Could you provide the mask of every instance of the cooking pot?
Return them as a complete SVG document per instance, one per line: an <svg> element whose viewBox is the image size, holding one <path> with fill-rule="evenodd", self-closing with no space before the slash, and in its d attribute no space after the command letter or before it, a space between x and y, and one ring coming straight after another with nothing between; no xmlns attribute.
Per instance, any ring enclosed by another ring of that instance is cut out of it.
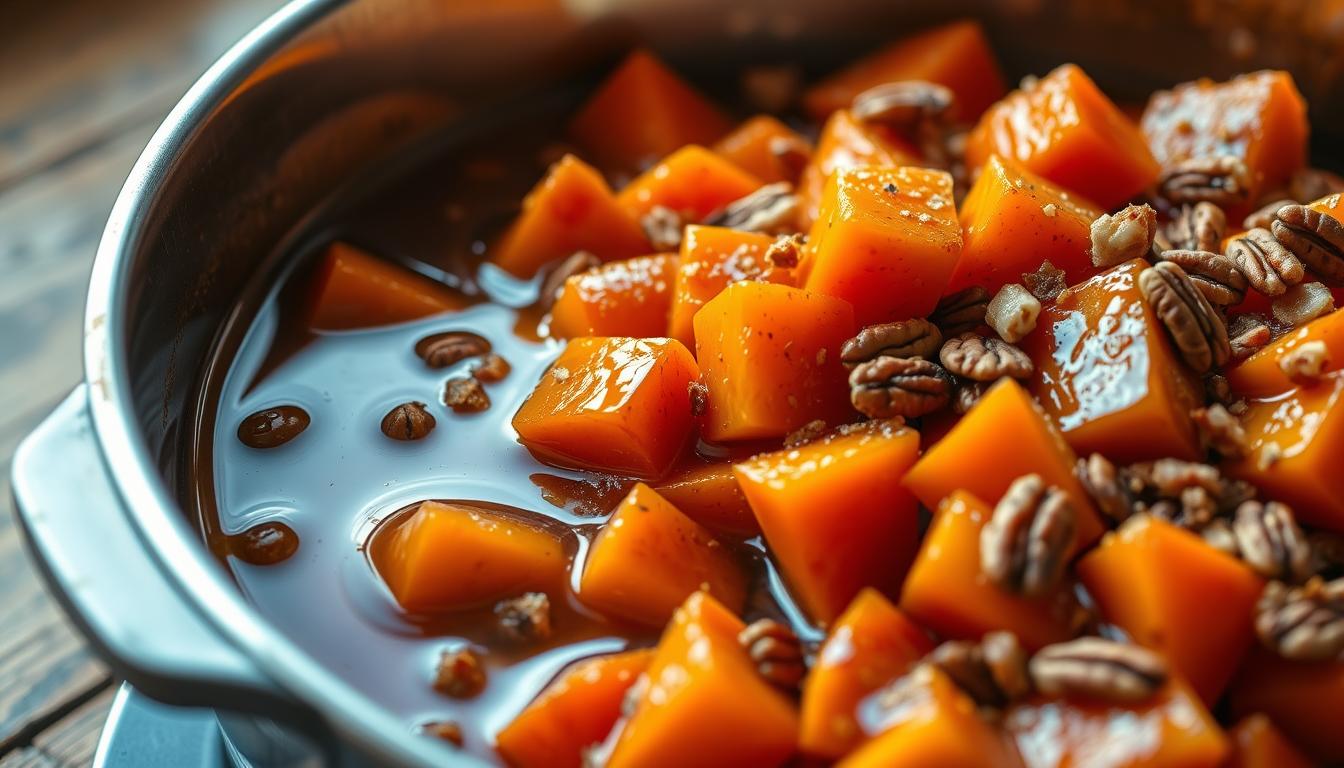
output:
<svg viewBox="0 0 1344 768"><path fill-rule="evenodd" d="M170 703L215 708L232 747L254 765L476 764L432 740L420 738L259 616L206 547L184 509L190 509L191 433L201 417L197 404L216 340L232 314L246 312L245 289L281 266L310 216L332 200L400 167L396 159L471 132L481 116L597 73L634 45L650 46L712 91L721 92L744 63L794 63L819 73L934 21L966 15L984 20L1010 74L1041 73L1063 60L1078 61L1115 97L1140 99L1151 89L1201 75L1221 77L1266 65L1291 69L1314 107L1315 126L1339 126L1341 60L1335 41L1344 21L1336 3L1086 2L1079 0L946 1L662 0L294 0L243 39L206 73L167 117L135 165L110 216L92 272L84 326L85 381L19 448L14 464L16 507L39 568L78 627L113 668L144 693ZM1331 134L1317 131L1317 159L1334 145Z"/></svg>

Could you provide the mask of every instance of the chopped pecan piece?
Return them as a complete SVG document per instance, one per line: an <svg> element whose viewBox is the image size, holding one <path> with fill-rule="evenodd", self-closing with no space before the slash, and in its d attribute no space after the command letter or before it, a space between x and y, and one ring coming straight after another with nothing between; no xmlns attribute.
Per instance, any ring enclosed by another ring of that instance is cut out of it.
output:
<svg viewBox="0 0 1344 768"><path fill-rule="evenodd" d="M765 261L773 267L783 269L792 269L798 265L805 239L802 235L793 234L791 235L780 235L767 249L764 255Z"/></svg>
<svg viewBox="0 0 1344 768"><path fill-rule="evenodd" d="M1220 404L1226 406L1233 402L1234 398L1227 378L1220 374L1208 374L1203 380L1205 398L1207 402ZM1231 335L1231 327L1228 331ZM1231 322L1235 324L1235 319Z"/></svg>
<svg viewBox="0 0 1344 768"><path fill-rule="evenodd" d="M1005 376L1020 379L1026 378L1033 373L1034 367L1031 358L1019 348L1002 340L967 332L946 341L939 352L939 360L948 371L958 376L982 382L993 381Z"/></svg>
<svg viewBox="0 0 1344 768"><path fill-rule="evenodd" d="M1291 587L1279 581L1272 581L1267 584L1256 607L1255 629L1262 644L1285 658L1303 661L1321 661L1344 658L1344 578L1327 581L1314 577L1301 587Z"/></svg>
<svg viewBox="0 0 1344 768"><path fill-rule="evenodd" d="M1211 251L1220 251L1227 228L1226 214L1218 206L1207 202L1199 202L1192 206L1183 206L1166 229L1165 233L1168 249Z"/></svg>
<svg viewBox="0 0 1344 768"><path fill-rule="evenodd" d="M1056 300L1067 286L1065 273L1056 267L1048 260L1044 260L1035 272L1027 273L1021 273L1023 284L1034 297L1043 302Z"/></svg>
<svg viewBox="0 0 1344 768"><path fill-rule="evenodd" d="M1287 328L1299 327L1322 315L1334 310L1334 300L1330 289L1320 282L1304 282L1290 288L1271 303L1271 315L1278 324Z"/></svg>
<svg viewBox="0 0 1344 768"><path fill-rule="evenodd" d="M952 395L951 405L953 412L959 415L963 415L971 410L992 384L989 382L985 382L965 380L958 380Z"/></svg>
<svg viewBox="0 0 1344 768"><path fill-rule="evenodd" d="M1098 267L1110 267L1137 258L1144 257L1151 251L1157 229L1156 211L1146 204L1128 206L1115 214L1103 214L1091 223L1091 262Z"/></svg>
<svg viewBox="0 0 1344 768"><path fill-rule="evenodd" d="M916 318L907 320L868 326L841 346L841 361L849 368L880 356L932 359L944 340L937 326L925 319Z"/></svg>
<svg viewBox="0 0 1344 768"><path fill-rule="evenodd" d="M1301 281L1305 274L1303 265L1297 256L1277 240L1269 230L1256 227L1231 241L1226 252L1244 275L1250 287L1267 296L1281 295L1288 287Z"/></svg>
<svg viewBox="0 0 1344 768"><path fill-rule="evenodd" d="M1067 642L1047 646L1036 653L1028 664L1034 688L1045 695L1062 696L1077 694L1117 702L1135 702L1148 698L1162 686L1168 675L1166 664L1160 656L1139 646L1124 644L1096 637L1085 637Z"/></svg>
<svg viewBox="0 0 1344 768"><path fill-rule="evenodd" d="M428 722L419 728L422 734L442 740L452 744L457 747L463 746L464 738L462 728L457 722L449 720Z"/></svg>
<svg viewBox="0 0 1344 768"><path fill-rule="evenodd" d="M1231 318L1228 327L1229 342L1231 353L1230 360L1237 361L1246 358L1268 344L1272 339L1272 331L1266 319L1261 314L1247 313Z"/></svg>
<svg viewBox="0 0 1344 768"><path fill-rule="evenodd" d="M1278 199L1263 206L1245 217L1243 224L1243 228L1248 230L1257 228L1270 229L1279 210L1287 205L1293 205L1297 202L1291 198Z"/></svg>
<svg viewBox="0 0 1344 768"><path fill-rule="evenodd" d="M894 416L914 417L924 415L942 408L949 402L952 386L952 379L939 364L921 359L880 356L854 367L850 375L851 400L856 410L872 418L884 418Z"/></svg>
<svg viewBox="0 0 1344 768"><path fill-rule="evenodd" d="M1193 157L1175 165L1160 176L1158 184L1160 195L1172 204L1185 205L1206 202L1225 207L1245 202L1249 194L1250 173L1245 163L1238 158L1230 156Z"/></svg>
<svg viewBox="0 0 1344 768"><path fill-rule="evenodd" d="M788 434L784 439L783 446L787 449L797 448L817 440L826 435L828 427L825 421L817 419L808 422L801 427Z"/></svg>
<svg viewBox="0 0 1344 768"><path fill-rule="evenodd" d="M1239 420L1230 413L1225 406L1215 403L1209 406L1192 410L1191 415L1201 438L1201 443L1206 450L1212 450L1222 457L1229 458L1238 458L1244 455L1246 450L1246 436Z"/></svg>
<svg viewBox="0 0 1344 768"><path fill-rule="evenodd" d="M707 411L708 405L709 391L708 387L702 382L697 380L688 383L688 395L690 402L690 408L692 416L703 416Z"/></svg>
<svg viewBox="0 0 1344 768"><path fill-rule="evenodd" d="M1133 510L1133 501L1127 486L1116 467L1100 453L1093 453L1088 457L1078 459L1075 473L1098 508L1105 516L1115 523L1121 523L1131 515Z"/></svg>
<svg viewBox="0 0 1344 768"><path fill-rule="evenodd" d="M471 376L479 381L489 383L500 381L508 375L511 370L511 365L501 355L491 353L482 357L480 361L470 369Z"/></svg>
<svg viewBox="0 0 1344 768"><path fill-rule="evenodd" d="M794 632L784 624L770 619L760 619L745 627L738 635L739 642L747 651L761 676L773 685L785 691L796 691L806 673L806 666L800 641Z"/></svg>
<svg viewBox="0 0 1344 768"><path fill-rule="evenodd" d="M528 592L519 596L499 601L494 607L494 612L497 619L500 632L507 640L519 643L532 643L545 640L551 636L552 632L550 601L548 596L541 592Z"/></svg>
<svg viewBox="0 0 1344 768"><path fill-rule="evenodd" d="M1208 301L1179 266L1170 262L1162 262L1141 271L1138 280L1140 290L1166 328L1186 363L1196 372L1203 373L1226 362L1231 354L1226 328L1223 321Z"/></svg>
<svg viewBox="0 0 1344 768"><path fill-rule="evenodd" d="M1076 535L1077 513L1067 494L1056 486L1047 486L1039 475L1029 474L1015 480L995 508L990 519L981 530L980 555L982 570L989 580L1008 590L1032 597L1043 595L1059 583Z"/></svg>
<svg viewBox="0 0 1344 768"><path fill-rule="evenodd" d="M1002 630L997 630L988 633L981 638L980 645L981 655L995 683L1008 701L1015 701L1030 695L1031 685L1028 669L1028 655L1014 633Z"/></svg>
<svg viewBox="0 0 1344 768"><path fill-rule="evenodd" d="M483 411L490 407L490 399L479 380L472 377L452 377L445 382L443 393L443 402L455 412L460 413L471 413Z"/></svg>
<svg viewBox="0 0 1344 768"><path fill-rule="evenodd" d="M1310 575L1311 553L1309 544L1289 507L1279 502L1262 503L1254 500L1245 502L1238 507L1232 525L1242 557L1251 568L1265 577L1293 583L1302 581Z"/></svg>
<svg viewBox="0 0 1344 768"><path fill-rule="evenodd" d="M544 309L549 310L559 296L569 278L583 273L600 266L601 262L595 255L587 251L577 251L562 261L549 272L542 284L538 297L538 303ZM477 355L489 351L489 345Z"/></svg>
<svg viewBox="0 0 1344 768"><path fill-rule="evenodd" d="M1291 178L1289 188L1290 196L1297 202L1308 203L1324 197L1344 191L1344 179L1332 172L1316 168L1303 168L1295 173Z"/></svg>
<svg viewBox="0 0 1344 768"><path fill-rule="evenodd" d="M1165 251L1160 258L1180 266L1208 301L1215 306L1232 306L1240 303L1245 298L1247 280L1230 256L1209 251L1174 249Z"/></svg>
<svg viewBox="0 0 1344 768"><path fill-rule="evenodd" d="M641 218L640 223L653 250L660 252L679 250L682 238L685 222L680 213L664 206L654 206Z"/></svg>
<svg viewBox="0 0 1344 768"><path fill-rule="evenodd" d="M943 121L954 101L954 94L948 87L921 80L908 80L884 83L859 93L854 99L851 108L852 116L861 121L883 125L906 134L915 133L922 124L939 124Z"/></svg>
<svg viewBox="0 0 1344 768"><path fill-rule="evenodd" d="M944 336L948 337L976 329L984 323L989 297L988 292L981 286L973 286L944 297L940 300L928 319L939 327Z"/></svg>
<svg viewBox="0 0 1344 768"><path fill-rule="evenodd" d="M1014 343L1029 335L1034 328L1042 308L1041 302L1021 285L1010 283L1003 286L990 301L986 308L985 322L1007 342Z"/></svg>
<svg viewBox="0 0 1344 768"><path fill-rule="evenodd" d="M451 651L444 651L441 656L433 686L438 692L451 697L460 699L471 698L477 695L484 689L486 682L486 674L478 656L469 648L461 648Z"/></svg>
<svg viewBox="0 0 1344 768"><path fill-rule="evenodd" d="M1320 379L1330 362L1327 345L1320 339L1303 343L1283 354L1279 360L1279 368L1294 382L1303 384L1312 382Z"/></svg>
<svg viewBox="0 0 1344 768"><path fill-rule="evenodd" d="M1030 691L1030 682L1027 675L1027 656L1014 634L1003 631L996 631L988 634L978 643L970 641L945 641L928 655L928 662L940 669L981 708L997 709L1026 696Z"/></svg>
<svg viewBox="0 0 1344 768"><path fill-rule="evenodd" d="M797 232L797 215L799 208L799 199L788 182L778 182L763 186L706 218L705 224L745 231L779 235Z"/></svg>

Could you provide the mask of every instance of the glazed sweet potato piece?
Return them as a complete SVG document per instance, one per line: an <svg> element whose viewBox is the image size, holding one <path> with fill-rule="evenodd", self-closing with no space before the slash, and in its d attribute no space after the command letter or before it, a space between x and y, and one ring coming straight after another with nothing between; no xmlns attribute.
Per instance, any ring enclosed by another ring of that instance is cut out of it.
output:
<svg viewBox="0 0 1344 768"><path fill-rule="evenodd" d="M702 424L702 436L709 441L729 441L783 436L816 418L831 424L846 422L852 412L846 372L839 359L840 346L856 331L852 307L843 300L782 285L759 282L738 282L729 286L694 315L697 360L702 361L703 382L708 386L708 408Z"/></svg>
<svg viewBox="0 0 1344 768"><path fill-rule="evenodd" d="M578 597L582 602L606 615L660 628L689 595L703 588L735 613L741 609L746 595L746 576L737 560L709 531L681 513L646 484L637 483L593 540L579 584Z"/></svg>
<svg viewBox="0 0 1344 768"><path fill-rule="evenodd" d="M1328 357L1324 370L1328 372L1344 368L1344 310L1336 310L1314 320L1269 344L1227 372L1228 382L1237 394L1248 397L1267 397L1284 393L1296 387L1279 365L1283 356L1307 342L1319 341L1325 344Z"/></svg>
<svg viewBox="0 0 1344 768"><path fill-rule="evenodd" d="M1253 610L1264 582L1241 561L1210 546L1199 535L1146 515L1132 518L1076 564L1076 572L1096 602L1103 619L1123 629L1137 643L1162 653L1208 704L1215 702L1253 641Z"/></svg>
<svg viewBox="0 0 1344 768"><path fill-rule="evenodd" d="M511 422L523 445L539 459L560 466L595 470L644 479L656 479L666 474L689 442L695 429L687 387L700 375L694 359L680 342L663 338L583 337L571 340L551 368L547 370Z"/></svg>
<svg viewBox="0 0 1344 768"><path fill-rule="evenodd" d="M1288 660L1258 646L1247 659L1229 691L1229 708L1234 718L1262 712L1298 747L1320 764L1337 764L1344 760L1344 738L1339 725L1339 713L1344 710L1344 661L1304 662Z"/></svg>
<svg viewBox="0 0 1344 768"><path fill-rule="evenodd" d="M760 534L760 528L734 473L732 462L724 461L710 464L693 464L677 471L655 486L657 492L689 518L718 534L734 538L747 538Z"/></svg>
<svg viewBox="0 0 1344 768"><path fill-rule="evenodd" d="M1232 752L1226 768L1310 768L1313 764L1310 759L1300 752L1265 715L1257 713L1241 719L1230 731Z"/></svg>
<svg viewBox="0 0 1344 768"><path fill-rule="evenodd" d="M699 145L688 145L676 151L630 182L617 196L618 203L637 220L656 206L667 208L681 215L685 221L698 222L722 207L751 193L762 185L759 179L715 153Z"/></svg>
<svg viewBox="0 0 1344 768"><path fill-rule="evenodd" d="M678 609L663 635L647 670L648 686L635 703L634 710L621 729L607 765L611 768L679 768L683 766L775 766L784 762L795 750L798 724L794 703L760 677L737 637L744 623L711 597L698 591Z"/></svg>
<svg viewBox="0 0 1344 768"><path fill-rule="evenodd" d="M860 326L928 315L935 307L961 254L962 238L952 198L952 177L946 172L925 168L863 166L834 172L826 184L817 220L809 234L808 257L803 266L806 289L842 298L851 303Z"/></svg>
<svg viewBox="0 0 1344 768"><path fill-rule="evenodd" d="M570 135L603 166L625 171L642 170L658 159L687 144L709 144L725 134L731 128L727 118L712 104L647 51L639 50L630 54L587 101L570 124Z"/></svg>
<svg viewBox="0 0 1344 768"><path fill-rule="evenodd" d="M676 254L659 254L608 263L569 278L552 308L550 328L552 337L565 338L588 336L662 337L666 334L667 317L671 307L672 287L678 261Z"/></svg>
<svg viewBox="0 0 1344 768"><path fill-rule="evenodd" d="M1027 598L1003 589L989 581L983 574L980 559L980 531L992 515L992 507L970 493L959 491L950 495L938 508L918 554L905 580L899 605L907 615L945 637L977 639L989 631L1004 629L1015 632L1024 645L1032 650L1071 638L1079 605L1068 580L1041 598Z"/></svg>
<svg viewBox="0 0 1344 768"><path fill-rule="evenodd" d="M1020 343L1036 364L1031 390L1071 447L1081 456L1097 452L1120 464L1170 457L1196 461L1203 456L1189 411L1203 405L1203 384L1176 355L1166 331L1137 286L1137 275L1149 264L1135 259L1068 289L1042 311L1034 332Z"/></svg>
<svg viewBox="0 0 1344 768"><path fill-rule="evenodd" d="M811 161L804 169L798 184L798 192L800 199L800 225L804 228L810 227L819 217L822 198L827 180L834 171L863 166L906 166L919 164L920 152L914 146L891 131L878 126L866 124L856 119L848 109L835 112L824 123Z"/></svg>
<svg viewBox="0 0 1344 768"><path fill-rule="evenodd" d="M582 764L582 751L594 744L602 742L619 718L621 704L627 690L646 669L653 654L652 649L640 649L583 660L569 667L553 681L512 721L500 731L496 738L496 748L507 764L516 768L579 768Z"/></svg>
<svg viewBox="0 0 1344 768"><path fill-rule="evenodd" d="M963 202L959 216L963 240L961 254L947 289L949 293L975 285L982 286L992 294L1007 283L1021 282L1023 273L1035 272L1045 259L1064 272L1070 286L1095 274L1090 257L1090 225L1101 212L1077 196L997 155L992 155L985 163L978 178Z"/></svg>
<svg viewBox="0 0 1344 768"><path fill-rule="evenodd" d="M979 23L972 20L961 20L918 33L890 45L822 81L803 95L804 107L814 119L821 120L836 110L848 107L856 95L867 89L884 83L905 80L924 80L950 88L956 97L951 115L956 122L969 123L975 121L986 108L1005 94L1004 80L993 52Z"/></svg>
<svg viewBox="0 0 1344 768"><path fill-rule="evenodd" d="M712 226L690 225L684 231L672 294L668 335L681 341L690 348L694 348L693 318L704 304L716 296L731 283L743 280L769 279L777 283L788 276L770 268L764 254L775 239L767 235Z"/></svg>
<svg viewBox="0 0 1344 768"><path fill-rule="evenodd" d="M810 143L795 131L777 119L768 115L759 115L744 122L713 145L712 150L765 183L784 182L796 183L801 169L800 164L810 159L812 147Z"/></svg>
<svg viewBox="0 0 1344 768"><path fill-rule="evenodd" d="M1109 210L1115 208L1154 182L1160 169L1138 127L1098 89L1094 82L1076 65L1066 64L1021 90L1012 93L988 109L968 139L966 160L969 167L981 166L994 153L1017 162L1031 172L1049 180Z"/></svg>
<svg viewBox="0 0 1344 768"><path fill-rule="evenodd" d="M530 278L544 266L581 250L590 252L604 261L634 257L652 251L638 220L618 204L615 196L600 173L572 155L566 155L551 167L546 177L523 198L521 212L496 245L490 257L494 264L519 278Z"/></svg>
<svg viewBox="0 0 1344 768"><path fill-rule="evenodd" d="M1104 530L1087 494L1074 475L1076 457L1057 430L1044 415L1031 396L1012 380L1004 379L992 387L952 429L930 448L907 474L904 482L927 507L936 508L939 502L956 491L963 490L994 505L1018 477L1031 473L1039 474L1048 483L1066 491L1080 511L1078 523L1078 547L1084 548L1099 538Z"/></svg>
<svg viewBox="0 0 1344 768"><path fill-rule="evenodd" d="M798 447L764 454L734 466L738 480L758 520L771 553L791 591L814 621L824 625L834 620L866 585L894 596L918 545L918 504L901 483L902 475L917 459L919 436L914 430L875 420L848 434L831 436Z"/></svg>
<svg viewBox="0 0 1344 768"><path fill-rule="evenodd" d="M876 590L865 587L837 620L820 650L804 684L801 711L800 749L809 755L837 760L864 740L856 718L859 701L881 686L907 672L911 666L933 649L933 643L926 633Z"/></svg>
<svg viewBox="0 0 1344 768"><path fill-rule="evenodd" d="M327 249L316 269L307 327L316 331L357 329L408 321L468 307L472 301L449 287L402 267L377 258L344 243L333 243Z"/></svg>
<svg viewBox="0 0 1344 768"><path fill-rule="evenodd" d="M415 613L444 612L474 608L530 590L551 591L564 587L569 557L559 537L550 529L483 507L426 501L387 531L380 531L373 544L372 559L377 571L402 609Z"/></svg>

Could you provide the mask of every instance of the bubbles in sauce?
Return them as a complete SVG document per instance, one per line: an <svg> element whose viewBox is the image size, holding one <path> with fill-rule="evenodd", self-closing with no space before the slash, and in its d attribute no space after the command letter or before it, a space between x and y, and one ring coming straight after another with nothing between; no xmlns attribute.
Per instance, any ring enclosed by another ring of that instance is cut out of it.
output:
<svg viewBox="0 0 1344 768"><path fill-rule="evenodd" d="M238 439L245 445L258 449L267 449L274 448L289 442L300 435L310 425L310 418L307 412L297 406L287 405L279 405L250 414L240 422L237 432Z"/></svg>

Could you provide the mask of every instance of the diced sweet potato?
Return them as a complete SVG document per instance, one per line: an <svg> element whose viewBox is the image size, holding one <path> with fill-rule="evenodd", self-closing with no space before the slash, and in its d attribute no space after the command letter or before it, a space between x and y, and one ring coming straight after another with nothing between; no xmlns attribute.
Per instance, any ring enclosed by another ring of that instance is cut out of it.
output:
<svg viewBox="0 0 1344 768"><path fill-rule="evenodd" d="M560 466L603 471L644 479L656 479L665 475L689 443L695 427L687 387L700 375L694 359L681 343L670 339L647 339L584 337L572 339L551 368L547 370L511 422L524 446L541 460Z"/></svg>
<svg viewBox="0 0 1344 768"><path fill-rule="evenodd" d="M662 626L689 595L703 588L732 610L739 611L745 599L746 577L737 559L703 527L687 517L647 485L637 483L594 539L579 583L578 596L583 603L607 615L653 626Z"/></svg>
<svg viewBox="0 0 1344 768"><path fill-rule="evenodd" d="M624 187L617 196L618 203L632 216L639 219L657 205L678 213L687 221L698 222L717 210L759 188L762 181L731 162L699 145L689 145L676 151Z"/></svg>
<svg viewBox="0 0 1344 768"><path fill-rule="evenodd" d="M980 562L980 531L992 515L992 507L970 493L959 491L952 494L939 506L916 559L906 578L899 605L910 616L945 637L977 639L989 631L1004 629L1015 632L1024 645L1032 650L1072 638L1073 623L1080 609L1069 580L1040 598L1027 598L1004 589L988 581L983 574Z"/></svg>
<svg viewBox="0 0 1344 768"><path fill-rule="evenodd" d="M1037 322L1035 331L1020 343L1036 365L1031 389L1046 413L1061 430L1065 439L1078 454L1101 453L1119 464L1170 457L1196 461L1203 456L1189 411L1203 405L1202 383L1176 355L1164 327L1138 288L1137 274L1149 264L1135 259L1064 291L1054 304L1046 305Z"/></svg>
<svg viewBox="0 0 1344 768"><path fill-rule="evenodd" d="M832 173L839 170L861 166L896 166L919 165L920 151L890 130L858 121L848 110L840 110L831 115L823 125L811 162L806 166L799 180L798 191L800 199L800 223L803 228L810 227L819 217L821 202L826 182Z"/></svg>
<svg viewBox="0 0 1344 768"><path fill-rule="evenodd" d="M1262 712L1298 747L1320 764L1338 764L1344 761L1344 736L1339 725L1339 713L1344 710L1344 661L1302 662L1285 659L1258 646L1248 657L1229 692L1230 711L1235 718Z"/></svg>
<svg viewBox="0 0 1344 768"><path fill-rule="evenodd" d="M850 434L832 436L794 448L761 455L735 466L738 480L759 522L767 544L792 593L814 620L824 625L834 620L866 585L894 596L918 545L918 513L916 500L901 484L901 477L917 458L919 436L914 430L874 421Z"/></svg>
<svg viewBox="0 0 1344 768"><path fill-rule="evenodd" d="M734 282L694 315L697 360L703 361L703 380L708 388L708 407L702 426L703 437L714 442L783 436L816 418L832 424L845 422L851 413L846 371L840 361L839 348L856 330L851 306L843 300L773 283Z"/></svg>
<svg viewBox="0 0 1344 768"><path fill-rule="evenodd" d="M570 124L570 135L593 157L605 166L626 171L641 170L667 154L687 144L709 144L729 131L730 124L719 110L646 50L632 52L588 100Z"/></svg>
<svg viewBox="0 0 1344 768"><path fill-rule="evenodd" d="M1016 161L1030 171L1068 189L1109 210L1143 190L1156 180L1160 169L1138 127L1098 89L1094 82L1076 65L1065 64L1024 89L1012 93L988 109L968 139L966 159L969 167L980 167L993 153Z"/></svg>
<svg viewBox="0 0 1344 768"><path fill-rule="evenodd" d="M608 263L568 279L553 307L550 328L552 336L562 338L586 336L660 337L666 335L667 319L671 305L672 287L678 261L676 254L659 254Z"/></svg>
<svg viewBox="0 0 1344 768"><path fill-rule="evenodd" d="M698 591L678 609L663 635L647 671L648 685L620 732L607 765L612 768L775 766L784 762L795 750L798 722L794 704L762 678L736 637L745 626L738 618L706 594Z"/></svg>
<svg viewBox="0 0 1344 768"><path fill-rule="evenodd" d="M715 532L734 538L748 538L760 534L759 526L734 473L732 463L728 461L709 464L697 463L675 472L655 487L659 494L689 518Z"/></svg>
<svg viewBox="0 0 1344 768"><path fill-rule="evenodd" d="M316 269L308 322L308 328L319 331L356 329L403 322L468 307L473 301L449 287L402 267L379 259L344 243L333 243L327 249Z"/></svg>
<svg viewBox="0 0 1344 768"><path fill-rule="evenodd" d="M494 264L520 278L530 278L544 266L581 250L590 252L604 261L627 258L650 252L651 248L639 222L621 206L600 173L572 155L566 155L550 168L547 175L523 200L521 213L497 243L490 257Z"/></svg>
<svg viewBox="0 0 1344 768"><path fill-rule="evenodd" d="M1262 71L1241 75L1221 84L1203 79L1152 94L1140 124L1155 158L1166 169L1194 157L1231 156L1243 159L1252 175L1248 203L1232 217L1239 220L1246 210L1252 209L1261 195L1286 185L1293 173L1305 164L1308 132L1306 103L1289 73L1282 71Z"/></svg>
<svg viewBox="0 0 1344 768"><path fill-rule="evenodd" d="M770 236L720 227L693 225L685 228L680 250L679 264L675 275L668 335L681 341L690 348L694 348L693 318L702 306L717 295L733 281L765 279L767 272L774 275L764 257L773 240Z"/></svg>
<svg viewBox="0 0 1344 768"><path fill-rule="evenodd" d="M759 115L746 121L712 146L713 150L742 169L752 174L765 183L784 182L796 183L800 170L799 164L810 158L811 144L795 131L777 119L768 115Z"/></svg>
<svg viewBox="0 0 1344 768"><path fill-rule="evenodd" d="M956 96L951 116L958 122L969 123L975 121L986 108L1005 94L1004 80L996 59L979 23L972 20L962 20L934 28L903 39L886 47L819 83L804 94L804 107L814 119L821 120L834 111L848 107L856 95L876 85L903 80L924 80L950 88Z"/></svg>
<svg viewBox="0 0 1344 768"><path fill-rule="evenodd" d="M1015 479L1029 473L1039 474L1048 484L1057 486L1068 493L1080 513L1078 523L1078 547L1083 548L1100 538L1103 529L1088 495L1075 476L1075 455L1029 394L1011 379L1004 379L989 389L976 404L943 438L933 445L907 474L904 482L927 507L936 508L941 500L959 489L995 505Z"/></svg>
<svg viewBox="0 0 1344 768"><path fill-rule="evenodd" d="M1073 768L1077 766L1104 766L1108 768L1215 768L1222 765L1229 750L1228 739L1202 703L1179 678L1173 678L1150 699L1136 704L1122 705L1081 698L1052 699L1036 696L1010 709L1005 717L1005 726L1017 743L1025 768Z"/></svg>
<svg viewBox="0 0 1344 768"><path fill-rule="evenodd" d="M985 163L978 178L962 204L959 218L963 233L962 251L947 290L953 292L975 285L983 286L992 294L1006 283L1021 282L1022 274L1035 272L1045 259L1064 272L1067 282L1072 285L1096 273L1090 258L1090 225L1101 212L1090 203L994 154Z"/></svg>
<svg viewBox="0 0 1344 768"><path fill-rule="evenodd" d="M858 703L879 687L903 674L934 647L928 635L875 589L865 588L836 622L818 653L803 688L799 745L806 754L837 760L864 740L856 718Z"/></svg>
<svg viewBox="0 0 1344 768"><path fill-rule="evenodd" d="M845 299L853 305L857 322L863 325L924 316L932 311L944 290L961 253L962 240L952 196L952 177L944 171L911 167L898 168L863 166L834 172L826 184L817 220L809 234L809 256L803 266L807 289Z"/></svg>
<svg viewBox="0 0 1344 768"><path fill-rule="evenodd" d="M444 612L474 608L530 590L551 591L564 588L569 557L558 535L544 527L485 508L425 500L413 513L393 523L395 527L376 536L372 554L375 568L403 610L416 613Z"/></svg>
<svg viewBox="0 0 1344 768"><path fill-rule="evenodd" d="M507 763L515 768L581 768L583 750L605 738L619 718L621 704L627 690L646 669L653 654L650 648L585 659L571 666L552 682L511 722L496 736L496 748Z"/></svg>
<svg viewBox="0 0 1344 768"><path fill-rule="evenodd" d="M1292 506L1299 521L1344 533L1344 474L1338 471L1340 457L1344 455L1344 408L1340 404L1344 391L1344 372L1337 371L1326 376L1319 382L1268 399L1253 401L1241 420L1246 433L1247 454L1243 459L1226 461L1223 469L1231 476L1250 481L1266 497L1282 501Z"/></svg>
<svg viewBox="0 0 1344 768"><path fill-rule="evenodd" d="M1231 730L1232 753L1226 768L1311 768L1313 762L1299 751L1265 715L1257 713L1243 718Z"/></svg>
<svg viewBox="0 0 1344 768"><path fill-rule="evenodd" d="M1284 393L1296 387L1279 366L1281 357L1307 342L1319 341L1325 344L1329 356L1324 371L1335 371L1344 368L1344 310L1337 310L1316 319L1289 333L1263 348L1227 372L1228 382L1237 394L1248 397L1267 397Z"/></svg>
<svg viewBox="0 0 1344 768"><path fill-rule="evenodd" d="M1150 516L1136 516L1105 538L1099 546L1076 563L1076 572L1098 605L1103 619L1125 630L1134 641L1163 654L1209 705L1213 703L1227 684L1253 640L1253 610L1264 583L1245 563L1210 546L1198 535Z"/></svg>

